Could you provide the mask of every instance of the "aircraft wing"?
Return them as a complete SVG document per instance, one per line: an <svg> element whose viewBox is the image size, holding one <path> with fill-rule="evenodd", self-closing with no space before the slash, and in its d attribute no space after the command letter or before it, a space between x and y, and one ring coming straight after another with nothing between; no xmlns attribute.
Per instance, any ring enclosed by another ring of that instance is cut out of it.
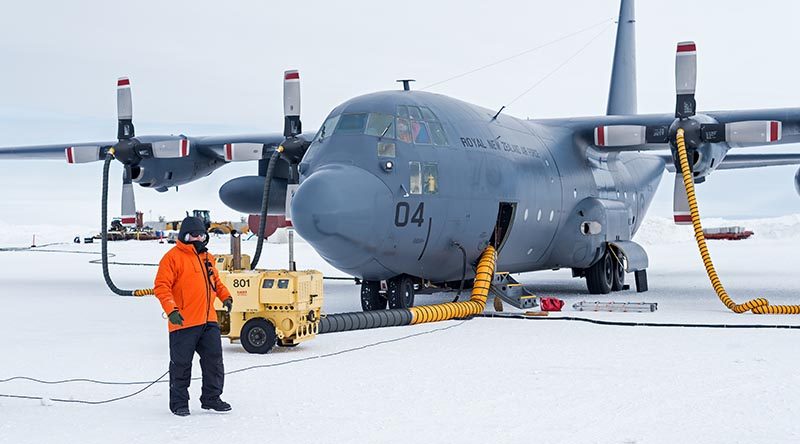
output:
<svg viewBox="0 0 800 444"><path fill-rule="evenodd" d="M79 143L71 144L59 144L31 146L6 147L0 148L0 159L39 159L62 160L68 160L67 150L70 148L79 148L80 150L91 149L97 147L107 147L115 145L116 141L106 141L102 142Z"/></svg>
<svg viewBox="0 0 800 444"><path fill-rule="evenodd" d="M722 162L716 169L719 170L744 169L774 166L795 165L800 165L800 153L766 153L764 154L730 154L725 157ZM669 172L675 172L675 167L673 163L671 154L667 153L659 153L658 156L664 159L666 168Z"/></svg>

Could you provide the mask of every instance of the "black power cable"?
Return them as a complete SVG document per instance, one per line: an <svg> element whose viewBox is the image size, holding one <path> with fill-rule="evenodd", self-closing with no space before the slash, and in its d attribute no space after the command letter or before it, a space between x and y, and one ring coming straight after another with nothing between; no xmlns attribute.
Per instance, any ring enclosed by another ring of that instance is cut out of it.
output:
<svg viewBox="0 0 800 444"><path fill-rule="evenodd" d="M552 317L526 316L524 314L502 313L483 313L474 316L477 317L490 318L513 319L531 320L538 321L563 321L582 322L599 325L608 326L647 327L678 328L708 328L731 329L800 329L800 325L785 325L775 324L771 325L763 324L710 324L664 323L641 322L606 321L579 317L563 316Z"/></svg>
<svg viewBox="0 0 800 444"><path fill-rule="evenodd" d="M168 374L168 371L153 381L117 382L81 378L53 381L48 381L22 376L16 376L0 380L0 383L21 380L51 385L79 382L83 382L106 385L147 385L143 388L126 395L105 400L93 401L74 399L50 398L24 395L0 394L0 398L7 398L37 400L48 400L53 402L95 405L105 404L130 398L143 392L158 383L169 382L162 379ZM226 372L225 375L230 375L260 369L277 367L337 356L380 346L451 329L463 325L466 320L457 323L438 328L415 333L391 339L378 341L371 343L334 352L268 364L254 365ZM193 381L202 379L202 377L192 377Z"/></svg>
<svg viewBox="0 0 800 444"><path fill-rule="evenodd" d="M280 147L273 151L269 161L265 177L265 182L263 191L261 212L259 226L258 239L255 253L251 262L251 270L255 269L260 258L264 240L265 240L264 233L266 227L268 210L269 208L269 195L272 179L274 172L275 165L282 151L282 147Z"/></svg>
<svg viewBox="0 0 800 444"><path fill-rule="evenodd" d="M102 177L101 224L101 252L103 277L109 289L114 293L121 296L134 296L134 292L130 290L124 290L117 287L112 280L110 276L108 265L107 226L107 211L109 168L111 161L114 159L113 149L107 153L104 161Z"/></svg>

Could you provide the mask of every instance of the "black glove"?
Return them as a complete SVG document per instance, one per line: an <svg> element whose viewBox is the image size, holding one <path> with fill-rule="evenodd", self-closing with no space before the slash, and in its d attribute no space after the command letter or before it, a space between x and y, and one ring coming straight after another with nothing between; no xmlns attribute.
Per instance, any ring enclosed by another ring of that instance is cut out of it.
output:
<svg viewBox="0 0 800 444"><path fill-rule="evenodd" d="M168 319L171 324L182 326L183 324L184 319L180 313L177 309L168 314Z"/></svg>
<svg viewBox="0 0 800 444"><path fill-rule="evenodd" d="M234 298L230 297L225 300L222 303L224 307L227 311L230 314L232 310L233 300L233 299Z"/></svg>

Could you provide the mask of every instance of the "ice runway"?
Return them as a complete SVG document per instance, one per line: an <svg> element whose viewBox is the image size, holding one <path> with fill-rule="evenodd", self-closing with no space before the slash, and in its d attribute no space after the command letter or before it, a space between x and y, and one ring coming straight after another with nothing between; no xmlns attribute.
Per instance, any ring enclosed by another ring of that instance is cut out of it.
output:
<svg viewBox="0 0 800 444"><path fill-rule="evenodd" d="M294 349L276 349L268 355L251 355L223 338L226 371L311 357L319 358L228 375L223 398L235 407L228 415L209 414L199 408L199 381L192 384L192 417L176 418L167 411L167 384L159 384L133 398L106 405L53 404L0 398L0 443L84 442L289 442L598 442L605 443L744 442L797 442L800 389L796 351L798 331L615 327L566 322L477 319L416 326L323 335ZM168 363L166 326L158 303L153 299L113 297L104 286L99 265L88 263L99 255L30 251L0 253L0 277L5 333L0 340L0 379L20 375L47 379L92 378L110 381L148 381L164 373ZM571 279L569 270L523 274L518 278L536 294L556 296L566 301L564 314L609 320L658 322L800 324L797 316L731 314L713 294L689 234L653 222L640 235L650 256L649 293L623 292L604 297L588 296L583 280ZM709 242L715 265L731 296L739 302L759 296L777 303L800 303L800 276L796 270L800 235L762 226L753 240ZM0 393L101 400L133 392L142 386L115 386L75 383L52 386L16 381L0 384ZM576 313L570 306L580 300L648 301L660 304L656 313ZM157 262L169 244L124 242L109 244L115 262ZM359 310L359 287L344 281L326 281L325 310L330 313ZM151 285L155 267L111 266L115 282L124 289ZM325 275L341 277L303 243L295 245L299 268L319 268ZM285 267L287 245L267 244L263 267ZM88 253L99 251L99 245L67 244L50 248ZM417 303L431 303L451 299L453 294L418 295ZM227 252L228 241L212 240L212 252ZM242 250L251 252L255 242L246 242Z"/></svg>

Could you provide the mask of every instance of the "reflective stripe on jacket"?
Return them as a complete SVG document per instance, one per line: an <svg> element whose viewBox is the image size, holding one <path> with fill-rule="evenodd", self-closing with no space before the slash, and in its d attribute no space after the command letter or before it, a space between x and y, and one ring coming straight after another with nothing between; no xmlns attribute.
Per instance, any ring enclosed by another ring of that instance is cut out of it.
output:
<svg viewBox="0 0 800 444"><path fill-rule="evenodd" d="M170 332L181 329L204 324L208 322L218 322L212 299L217 296L222 302L231 296L228 290L220 279L216 269L213 255L207 252L198 254L193 245L178 241L175 246L166 253L160 262L154 285L155 296L159 299L164 312L168 314L178 308L184 320L182 326L177 325L167 322ZM207 270L211 270L212 274L208 274Z"/></svg>

